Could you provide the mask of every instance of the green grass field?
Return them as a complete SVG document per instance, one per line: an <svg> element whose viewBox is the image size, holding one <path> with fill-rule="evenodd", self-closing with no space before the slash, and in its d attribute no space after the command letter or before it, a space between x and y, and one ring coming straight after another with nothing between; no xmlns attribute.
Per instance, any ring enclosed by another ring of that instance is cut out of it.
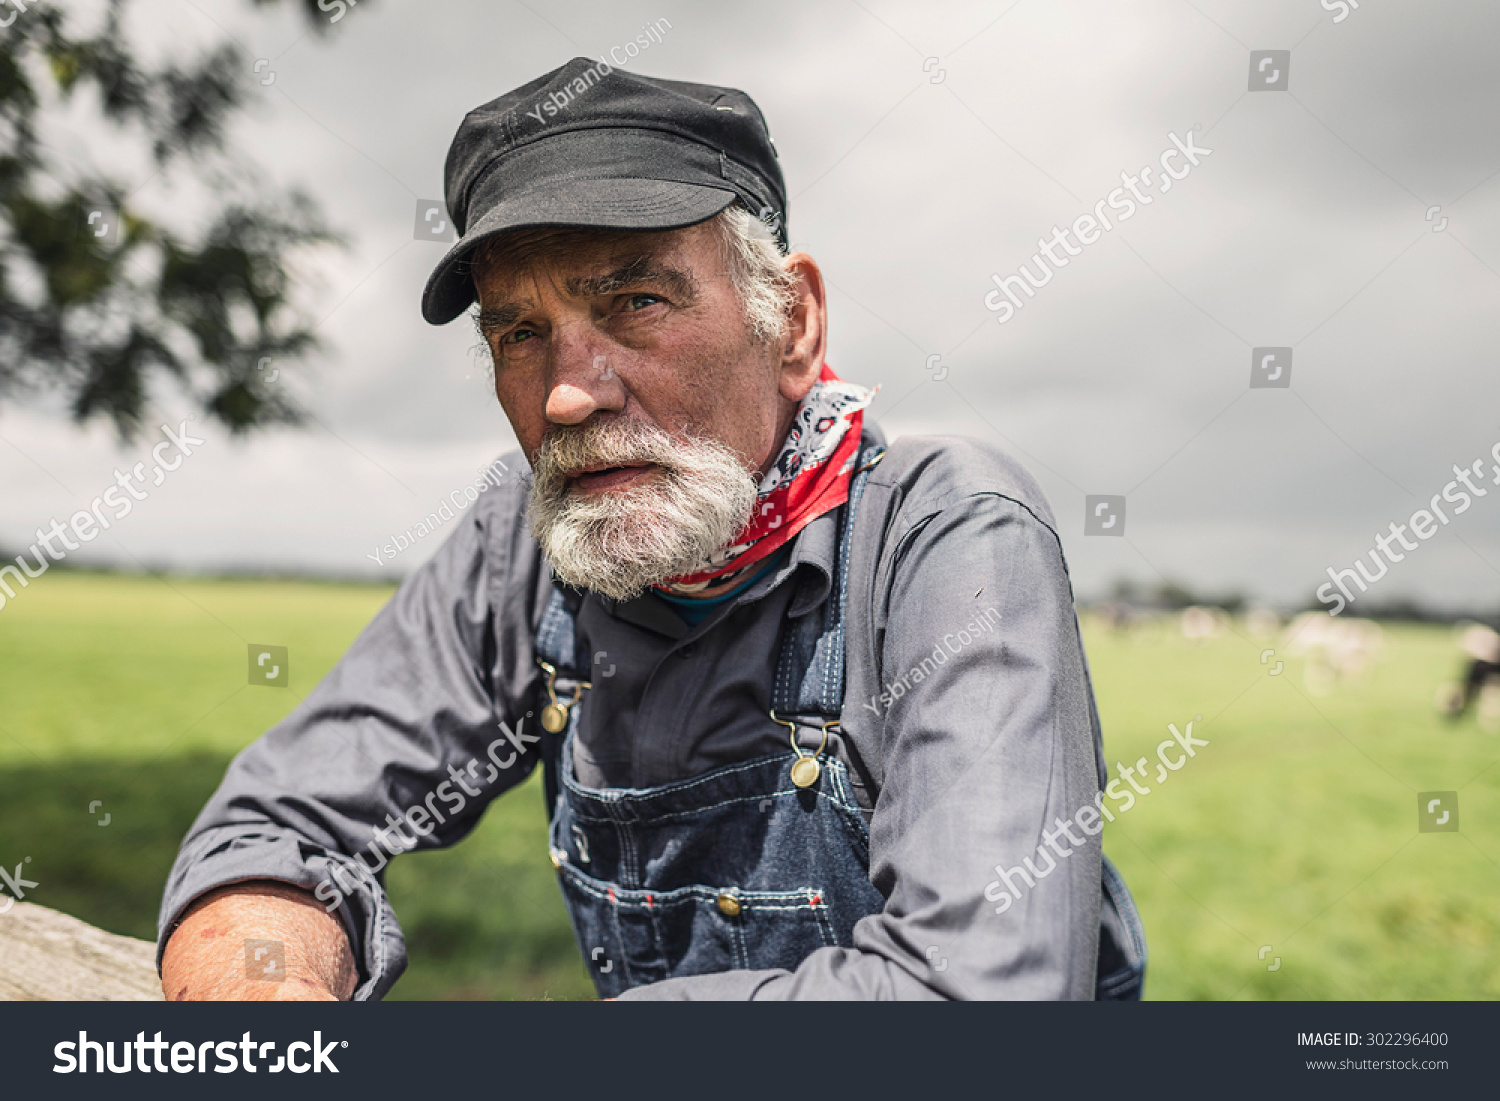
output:
<svg viewBox="0 0 1500 1101"><path fill-rule="evenodd" d="M1388 627L1381 657L1365 678L1314 696L1305 685L1301 661L1289 659L1278 677L1260 653L1282 643L1235 634L1193 645L1163 623L1120 636L1085 622L1110 761L1152 757L1167 728L1203 715L1193 734L1212 743L1107 828L1105 845L1137 895L1151 946L1147 997L1183 999L1500 998L1500 835L1500 738L1435 717L1435 688L1456 673L1458 657L1447 628ZM389 587L52 573L0 612L0 865L30 859L25 875L41 884L27 897L113 931L151 939L162 888L179 841L232 756L303 698L389 596ZM397 999L592 997L545 851L542 799L535 779L496 803L471 838L450 851L406 857L392 864L389 885L409 943L411 967L392 993ZM249 687L246 675L247 643L290 647L291 689ZM1460 833L1418 833L1418 792L1459 791Z"/></svg>

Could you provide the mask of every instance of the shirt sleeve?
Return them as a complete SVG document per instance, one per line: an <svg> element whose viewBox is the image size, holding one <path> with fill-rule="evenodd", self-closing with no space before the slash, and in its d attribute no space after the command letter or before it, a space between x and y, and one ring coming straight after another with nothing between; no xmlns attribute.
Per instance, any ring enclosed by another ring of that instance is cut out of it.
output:
<svg viewBox="0 0 1500 1101"><path fill-rule="evenodd" d="M254 879L281 880L309 890L344 922L361 973L355 1000L380 999L407 966L403 936L383 887L385 865L395 853L446 846L468 834L491 799L523 780L539 759L521 707L515 647L530 647L528 615L513 611L498 631L490 593L498 583L485 547L492 542L477 511L466 516L433 558L410 576L328 675L295 711L239 754L186 837L167 883L159 919L158 966L167 940L191 900L218 886Z"/></svg>
<svg viewBox="0 0 1500 1101"><path fill-rule="evenodd" d="M1097 720L1064 558L1054 529L1022 502L996 493L970 493L891 529L873 598L875 669L866 672L851 650L844 726L860 725L878 745L880 790L871 821L870 878L887 900L884 910L856 923L852 947L814 951L795 971L744 971L667 980L622 994L628 1000L733 999L795 1000L1093 999L1101 902L1101 850L1097 815L1074 816L1094 804L1098 789Z"/></svg>

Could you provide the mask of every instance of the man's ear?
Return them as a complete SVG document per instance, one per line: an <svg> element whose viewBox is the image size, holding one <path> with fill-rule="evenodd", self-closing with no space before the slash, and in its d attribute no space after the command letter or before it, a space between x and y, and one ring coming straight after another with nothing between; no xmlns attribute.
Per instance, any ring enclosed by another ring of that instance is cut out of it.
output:
<svg viewBox="0 0 1500 1101"><path fill-rule="evenodd" d="M811 256L800 252L785 258L785 267L797 277L794 304L789 316L788 325L782 344L778 386L781 396L792 403L800 402L818 379L826 351L827 317L825 288L820 269Z"/></svg>

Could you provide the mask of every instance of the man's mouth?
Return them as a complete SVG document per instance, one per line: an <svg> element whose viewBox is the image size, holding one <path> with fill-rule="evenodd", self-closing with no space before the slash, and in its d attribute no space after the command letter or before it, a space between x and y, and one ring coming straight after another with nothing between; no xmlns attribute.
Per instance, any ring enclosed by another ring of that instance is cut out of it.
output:
<svg viewBox="0 0 1500 1101"><path fill-rule="evenodd" d="M572 487L583 492L596 492L624 488L634 484L657 468L653 462L612 466L598 465L573 473L568 480Z"/></svg>

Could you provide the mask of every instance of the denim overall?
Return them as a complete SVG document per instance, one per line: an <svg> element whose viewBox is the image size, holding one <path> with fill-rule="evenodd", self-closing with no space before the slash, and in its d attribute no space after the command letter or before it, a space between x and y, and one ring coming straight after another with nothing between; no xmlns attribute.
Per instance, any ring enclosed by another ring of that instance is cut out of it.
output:
<svg viewBox="0 0 1500 1101"><path fill-rule="evenodd" d="M602 998L668 978L741 969L793 969L819 947L852 947L852 928L861 918L882 911L886 900L868 879L868 829L850 785L846 766L831 754L818 754L817 780L803 788L792 782L792 767L810 751L784 752L721 767L687 780L646 789L588 788L576 782L572 751L581 710L577 689L591 663L575 637L578 594L555 586L537 635L537 654L557 670L556 687L575 692L563 731L542 736L546 794L550 815L549 846L578 941ZM815 745L822 727L836 722L842 710L846 603L853 519L869 473L884 449L867 445L861 452L843 513L835 578L826 605L794 620L783 634L772 696L775 716L797 722L799 746ZM1121 879L1106 859L1097 998L1138 999L1146 960L1139 917Z"/></svg>

